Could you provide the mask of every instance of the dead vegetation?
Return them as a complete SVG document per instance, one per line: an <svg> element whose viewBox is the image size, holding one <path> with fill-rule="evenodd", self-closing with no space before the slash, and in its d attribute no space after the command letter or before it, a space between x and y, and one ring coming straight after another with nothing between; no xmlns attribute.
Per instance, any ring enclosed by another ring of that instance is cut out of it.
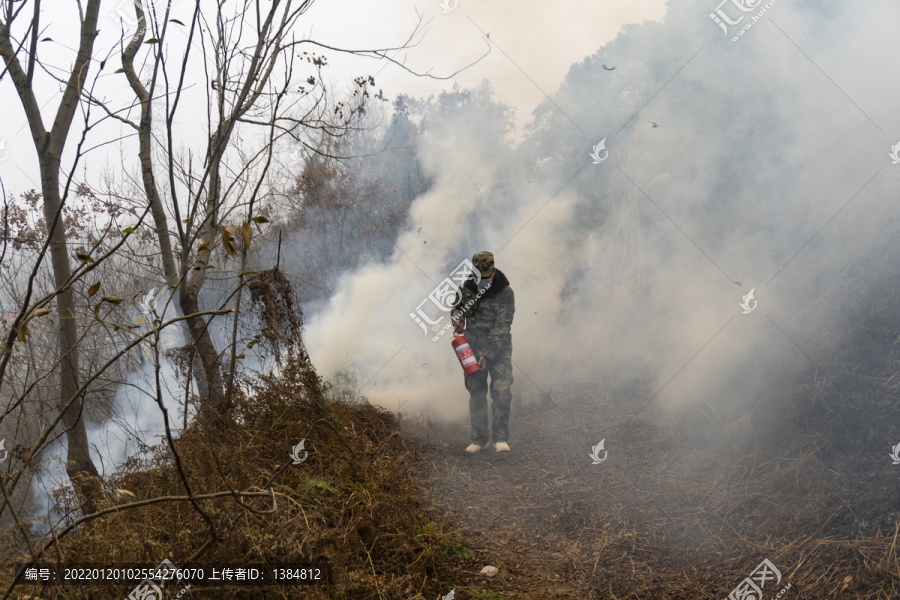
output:
<svg viewBox="0 0 900 600"><path fill-rule="evenodd" d="M608 441L609 460L593 466L587 454L599 440L584 435L574 423L601 423L606 431L616 430L644 398L638 393L613 393L594 386L566 385L556 395L560 409L543 411L536 395L526 396L526 406L513 411L511 453L467 455L463 450L469 431L465 422L445 426L409 425L406 432L429 447L422 484L431 502L472 540L469 546L501 571L491 582L504 598L615 600L722 600L766 558L782 571L781 583L764 589L767 600L790 583L790 589L781 597L803 599L861 598L886 600L900 597L900 571L896 557L899 511L879 503L880 518L892 525L850 534L839 525L857 504L853 499L855 482L840 476L815 453L807 439L786 456L763 448L748 454L709 451L693 447L679 420L657 409L631 421L613 443ZM467 598L473 597L483 582L473 577Z"/></svg>
<svg viewBox="0 0 900 600"><path fill-rule="evenodd" d="M338 598L433 599L456 589L456 598L485 600L570 598L632 600L640 598L722 600L766 557L780 569L788 598L898 598L897 528L882 529L869 536L841 535L835 525L846 511L847 486L804 441L795 457L762 453L720 455L692 447L683 433L692 426L656 410L629 422L605 464L591 465L586 453L596 440L589 439L571 422L589 423L602 417L612 429L626 421L641 392L612 392L593 385L564 385L556 397L559 409L543 412L533 394L514 412L512 453L464 454L468 423L438 424L408 420L401 434L392 415L362 403L332 403L322 400L326 389L310 387L310 366L300 358L280 375L259 378L254 393L238 401L239 423L223 433L191 429L175 443L184 471L195 490L226 492L225 496L197 502L220 534L192 564L236 561L282 563L318 560L329 566L329 586L256 589L193 589L187 598ZM53 560L105 563L170 561L183 567L210 538L208 521L187 501L163 502L103 515L61 542ZM109 497L120 506L147 498L186 495L169 452L162 446L154 453L132 460L108 486L128 493ZM123 598L129 588L68 588L68 598ZM291 466L288 452L301 439L306 439L307 460ZM501 568L493 580L477 574L486 563ZM236 499L229 490L268 491L257 497ZM22 586L21 591L42 598L62 597Z"/></svg>
<svg viewBox="0 0 900 600"><path fill-rule="evenodd" d="M269 373L239 376L227 421L193 420L181 433L130 459L106 480L98 513L82 518L76 496L70 486L56 491L57 511L66 515L39 559L44 563L109 566L170 561L179 568L208 564L322 565L329 576L326 585L257 588L192 588L183 598L302 598L317 599L394 598L431 598L453 581L458 570L470 568L465 557L456 551L463 544L446 524L434 522L411 472L422 456L420 448L401 437L393 415L370 405L342 379L339 397L315 372L301 338L302 317L289 282L277 268L262 272L249 281L252 317L258 320L257 352L276 357L278 368ZM13 598L124 598L139 582L125 586L42 588L20 581ZM19 549L8 561L30 559L20 530L11 527L1 533L9 548ZM182 386L189 383L187 351L179 349L166 357L174 364ZM303 440L305 454L298 464L291 458L292 450ZM0 578L2 585L11 583L9 569ZM167 590L179 591L182 586L169 584Z"/></svg>
<svg viewBox="0 0 900 600"><path fill-rule="evenodd" d="M259 316L261 322L260 333L267 341L275 356L279 359L284 346L292 346L301 339L302 313L296 302L294 291L288 279L277 266L259 273L247 282L247 286L251 296L251 311Z"/></svg>
<svg viewBox="0 0 900 600"><path fill-rule="evenodd" d="M281 375L260 377L252 394L236 401L237 423L224 430L191 428L175 442L179 465L165 446L129 461L109 483L110 503L123 507L86 523L51 550L45 560L106 565L121 563L157 563L167 558L180 567L201 563L245 562L294 563L317 561L327 566L330 581L327 586L251 589L194 588L187 598L433 598L454 581L448 579L468 562L452 549L462 544L446 525L433 522L410 473L421 452L400 435L390 414L368 405L331 404L323 399L323 390L305 359L295 352ZM18 591L44 598L124 598L132 587L68 587L65 595L24 585ZM125 505L145 500L187 496L178 471L182 470L195 494L224 493L215 499L163 501L125 509ZM288 454L302 438L309 456L300 465L293 465ZM254 497L234 497L229 491L264 492Z"/></svg>

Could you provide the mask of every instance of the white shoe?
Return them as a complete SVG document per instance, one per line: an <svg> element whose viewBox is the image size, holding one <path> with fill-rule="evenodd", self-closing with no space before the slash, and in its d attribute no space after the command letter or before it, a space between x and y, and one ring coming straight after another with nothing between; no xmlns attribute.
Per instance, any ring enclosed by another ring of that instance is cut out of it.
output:
<svg viewBox="0 0 900 600"><path fill-rule="evenodd" d="M510 450L509 446L507 442L497 442L496 441L495 446L497 452L510 451Z"/></svg>
<svg viewBox="0 0 900 600"><path fill-rule="evenodd" d="M490 443L482 445L472 443L466 448L466 452L471 453L476 453L488 447Z"/></svg>

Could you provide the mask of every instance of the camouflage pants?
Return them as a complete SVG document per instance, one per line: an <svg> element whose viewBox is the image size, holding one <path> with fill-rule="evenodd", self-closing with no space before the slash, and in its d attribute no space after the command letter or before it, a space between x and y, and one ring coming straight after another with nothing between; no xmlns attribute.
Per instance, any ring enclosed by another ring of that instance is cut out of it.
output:
<svg viewBox="0 0 900 600"><path fill-rule="evenodd" d="M497 362L488 360L486 368L465 377L465 385L470 394L469 404L472 430L472 442L482 445L489 443L490 435L487 408L488 378L490 375L490 389L492 412L493 442L508 442L509 435L508 424L512 396L511 389L513 379L511 351L506 351Z"/></svg>

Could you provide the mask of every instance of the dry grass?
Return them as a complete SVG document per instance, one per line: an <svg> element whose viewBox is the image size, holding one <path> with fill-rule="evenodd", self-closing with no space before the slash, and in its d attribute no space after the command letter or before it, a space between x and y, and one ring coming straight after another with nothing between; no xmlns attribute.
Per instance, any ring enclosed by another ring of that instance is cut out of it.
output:
<svg viewBox="0 0 900 600"><path fill-rule="evenodd" d="M882 514L889 527L858 535L845 530L854 483L836 476L808 442L801 439L793 455L759 449L753 453L710 451L690 446L691 428L709 423L687 424L656 409L624 426L614 443L607 442L611 457L602 465L592 465L586 454L599 439L587 439L573 423L590 423L603 414L605 429L613 430L626 421L639 396L618 394L607 404L597 401L602 392L590 386L568 385L561 388L555 399L568 416L557 410L546 413L533 404L513 412L511 454L466 455L462 450L468 435L467 424L410 426L408 433L430 447L422 482L432 503L473 540L470 547L485 551L488 561L502 569L493 582L505 597L542 599L575 597L587 600L722 600L767 557L783 573L779 587L766 589L766 599L790 583L786 598L820 599L859 598L887 600L900 597L900 566L897 557L898 512Z"/></svg>
<svg viewBox="0 0 900 600"><path fill-rule="evenodd" d="M166 502L115 512L94 520L60 542L58 553L50 552L50 560L108 565L119 563L158 563L166 557L179 567L189 566L188 559L217 533L207 550L191 564L233 562L302 563L317 561L326 565L330 575L329 586L270 588L252 590L195 588L185 598L360 598L387 599L432 598L453 581L447 579L467 561L451 549L459 544L449 527L433 522L409 471L421 452L399 434L392 415L365 404L336 404L326 401L320 384L308 364L298 360L287 365L283 375L258 380L255 391L237 403L236 422L222 431L205 431L194 426L178 439L175 446L193 494L235 490L267 490L270 496L239 500L229 496L197 502L209 521L188 501ZM119 496L117 505L157 497L186 495L170 451L163 445L144 458L130 460L108 486L129 491L135 497ZM43 598L124 598L132 587L67 588L67 595L21 586L19 592ZM299 465L287 465L291 448L305 437L309 457Z"/></svg>

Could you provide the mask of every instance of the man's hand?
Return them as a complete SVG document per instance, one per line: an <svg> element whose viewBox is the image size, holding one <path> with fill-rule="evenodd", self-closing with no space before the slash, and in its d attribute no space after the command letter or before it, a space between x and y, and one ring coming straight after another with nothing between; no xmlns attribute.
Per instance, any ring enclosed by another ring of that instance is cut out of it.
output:
<svg viewBox="0 0 900 600"><path fill-rule="evenodd" d="M486 368L486 357L482 356L478 358L477 364L480 369L482 369Z"/></svg>
<svg viewBox="0 0 900 600"><path fill-rule="evenodd" d="M457 320L455 323L455 333L459 335L463 334L465 331L465 326L462 320Z"/></svg>

